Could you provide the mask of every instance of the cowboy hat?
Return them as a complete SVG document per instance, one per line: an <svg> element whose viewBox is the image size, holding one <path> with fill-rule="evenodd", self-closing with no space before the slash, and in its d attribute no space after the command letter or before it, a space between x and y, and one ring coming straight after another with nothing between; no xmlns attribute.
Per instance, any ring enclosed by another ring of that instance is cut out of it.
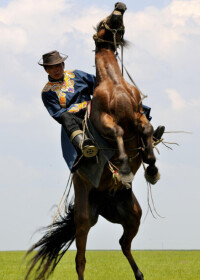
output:
<svg viewBox="0 0 200 280"><path fill-rule="evenodd" d="M62 57L58 51L52 51L50 52L49 52L43 55L41 59L39 60L38 64L42 66L50 66L54 65L59 64L65 61L68 57L67 55L61 54L63 55ZM41 61L42 60L44 61Z"/></svg>

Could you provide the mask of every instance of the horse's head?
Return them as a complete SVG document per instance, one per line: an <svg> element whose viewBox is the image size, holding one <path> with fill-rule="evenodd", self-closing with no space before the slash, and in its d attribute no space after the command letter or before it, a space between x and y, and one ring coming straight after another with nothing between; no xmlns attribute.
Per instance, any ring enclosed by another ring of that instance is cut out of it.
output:
<svg viewBox="0 0 200 280"><path fill-rule="evenodd" d="M93 38L94 38L96 44L96 48L99 49L103 47L106 48L110 48L114 50L114 52L119 45L123 45L123 37L125 30L125 28L123 22L123 15L126 9L127 9L125 4L121 2L117 2L115 5L114 11L112 12L110 16L107 17L98 24L96 29L97 31Z"/></svg>

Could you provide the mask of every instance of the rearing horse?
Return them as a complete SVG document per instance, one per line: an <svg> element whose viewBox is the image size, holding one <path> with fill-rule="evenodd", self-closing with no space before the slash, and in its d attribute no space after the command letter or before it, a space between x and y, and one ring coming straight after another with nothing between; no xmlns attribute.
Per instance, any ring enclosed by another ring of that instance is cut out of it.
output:
<svg viewBox="0 0 200 280"><path fill-rule="evenodd" d="M96 54L95 58L96 62L96 71L97 85L94 92L92 102L91 120L95 127L104 137L108 138L115 139L119 150L120 172L120 176L123 181L131 182L138 168L138 166L130 166L128 162L128 157L132 158L131 148L133 152L134 144L136 149L140 146L142 146L141 154L143 161L150 165L147 169L146 176L147 180L150 180L150 183L156 183L159 178L158 170L155 166L155 158L152 145L153 137L153 128L142 111L142 105L140 93L135 87L126 82L121 73L119 66L115 57L115 51L119 44L123 44L124 27L123 22L123 15L126 9L125 4L119 2L115 4L115 9L111 15L99 23L94 39L96 44ZM126 152L124 145L124 139L131 139L135 136L137 139L126 144Z"/></svg>
<svg viewBox="0 0 200 280"><path fill-rule="evenodd" d="M75 240L77 249L76 260L76 269L78 276L78 280L84 280L84 273L86 261L85 256L87 238L90 228L96 224L99 214L110 222L121 224L124 231L122 236L119 241L122 251L129 262L135 276L136 280L144 280L143 275L136 264L131 253L131 244L132 240L137 234L142 213L140 206L131 188L127 189L124 185L123 181L130 183L132 179L132 174L136 173L141 164L142 160L148 164L147 175L155 182L158 171L155 165L155 157L153 153L152 141L153 129L143 113L141 99L139 92L136 88L128 84L123 78L114 54L118 45L123 42L124 27L123 22L123 17L126 7L123 3L117 3L114 10L111 15L104 20L98 25L97 32L94 37L96 44L96 54L97 84L92 101L92 106L90 118L92 123L98 131L112 143L113 147L119 150L110 161L119 168L120 178L117 182L113 180L113 174L106 163L98 188L96 189L79 169L73 175L73 180L75 195L75 199L74 204L69 206L64 217L62 217L51 226L47 228L47 232L28 252L38 249L30 261L29 268L25 279L28 279L34 267L36 267L35 274L35 279L40 280L46 279L54 270L56 266L73 241ZM114 193L109 192L113 189L115 189Z"/></svg>

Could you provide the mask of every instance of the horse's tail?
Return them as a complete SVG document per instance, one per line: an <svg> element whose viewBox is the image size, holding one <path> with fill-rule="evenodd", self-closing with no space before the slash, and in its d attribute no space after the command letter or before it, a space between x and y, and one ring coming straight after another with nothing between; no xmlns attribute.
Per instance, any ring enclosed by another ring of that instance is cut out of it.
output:
<svg viewBox="0 0 200 280"><path fill-rule="evenodd" d="M35 254L31 259L28 264L28 271L25 277L25 280L28 280L31 273L34 269L35 279L39 280L48 278L51 273L52 273L62 257L68 249L75 239L75 234L74 211L74 206L70 204L64 217L61 217L59 221L55 222L52 226L45 228L46 232L44 236L28 250L27 255L31 254L35 249L37 250Z"/></svg>

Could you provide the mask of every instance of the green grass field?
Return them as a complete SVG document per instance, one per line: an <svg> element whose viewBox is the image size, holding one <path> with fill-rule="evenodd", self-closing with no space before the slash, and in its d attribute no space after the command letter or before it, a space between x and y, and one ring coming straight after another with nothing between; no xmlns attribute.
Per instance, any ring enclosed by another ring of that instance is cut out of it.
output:
<svg viewBox="0 0 200 280"><path fill-rule="evenodd" d="M134 251L133 254L137 263L144 275L145 280L200 280L200 251ZM121 251L87 251L86 255L87 261L85 276L85 280L117 280L133 280L135 279L129 265ZM0 280L23 280L24 277L26 264L23 259L25 252L0 252ZM68 251L65 255L57 267L53 275L49 279L56 280L62 280L66 279L71 280L76 280L77 278L75 270L75 251Z"/></svg>

